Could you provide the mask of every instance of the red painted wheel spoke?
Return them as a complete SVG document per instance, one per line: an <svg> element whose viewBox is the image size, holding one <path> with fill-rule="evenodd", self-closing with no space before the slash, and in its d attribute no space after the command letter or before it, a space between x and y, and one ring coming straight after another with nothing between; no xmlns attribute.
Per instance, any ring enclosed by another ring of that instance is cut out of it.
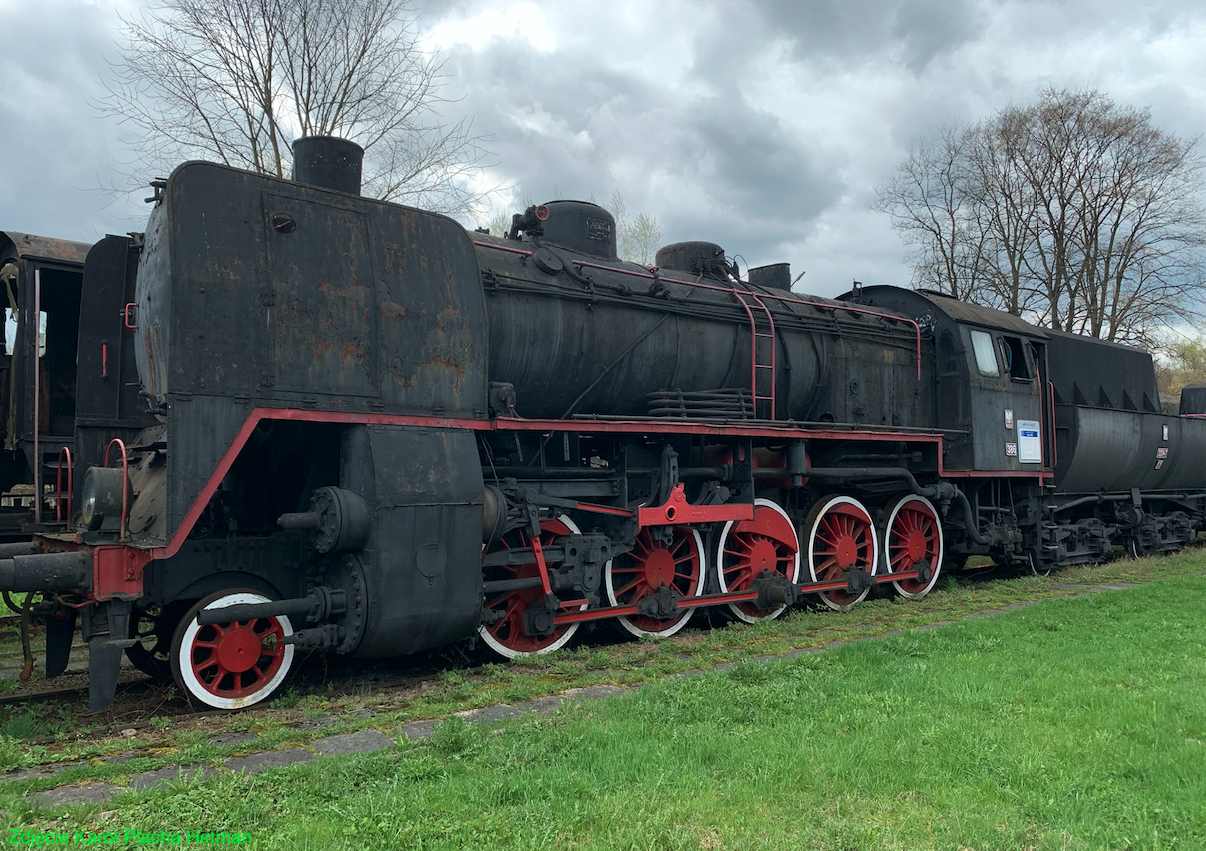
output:
<svg viewBox="0 0 1206 851"><path fill-rule="evenodd" d="M809 546L810 571L816 582L830 582L841 581L848 570L859 568L873 573L876 561L876 536L870 515L860 503L852 498L835 496L817 504L809 516L808 527L812 536ZM832 607L843 608L865 597L866 593L853 594L843 589L820 592L821 598Z"/></svg>
<svg viewBox="0 0 1206 851"><path fill-rule="evenodd" d="M643 576L639 576L615 591L617 597L623 597L624 594L643 582L644 578Z"/></svg>
<svg viewBox="0 0 1206 851"><path fill-rule="evenodd" d="M727 526L718 556L720 562L716 567L723 589L730 593L738 593L750 590L759 576L768 571L795 581L797 568L797 539L792 522L779 507L768 500L759 499L755 501L753 519L735 522ZM781 606L758 610L755 602L729 603L730 609L741 619L748 622L775 617L786 608Z"/></svg>

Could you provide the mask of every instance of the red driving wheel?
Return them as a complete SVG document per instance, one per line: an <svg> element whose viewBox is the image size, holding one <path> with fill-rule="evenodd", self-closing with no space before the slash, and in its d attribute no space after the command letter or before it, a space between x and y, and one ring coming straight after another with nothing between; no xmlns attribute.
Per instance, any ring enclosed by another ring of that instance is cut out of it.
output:
<svg viewBox="0 0 1206 851"><path fill-rule="evenodd" d="M942 562L944 542L941 521L932 503L926 498L915 495L906 495L898 500L888 514L885 535L885 550L887 571L891 573L910 571L923 564L928 564L929 579L918 578L893 581L893 585L903 597L922 597L936 585Z"/></svg>
<svg viewBox="0 0 1206 851"><path fill-rule="evenodd" d="M805 524L808 536L808 564L810 574L814 582L839 581L848 569L860 567L874 577L878 563L878 538L873 521L866 507L857 499L841 495L825 497L814 505ZM870 589L865 588L857 594L844 590L821 592L819 596L826 605L838 611L845 611L866 598Z"/></svg>
<svg viewBox="0 0 1206 851"><path fill-rule="evenodd" d="M537 586L488 595L485 601L485 608L499 614L493 622L479 626L479 636L495 652L507 659L533 654L548 654L566 645L577 630L578 623L556 627L552 633L542 636L526 634L524 627L525 613L532 604L541 602L544 588ZM484 580L489 581L539 577L540 573L536 562L532 561L521 565L495 566L485 569ZM558 518L541 521L541 546L550 546L559 537L581 532L571 519L564 515ZM517 528L507 532L492 548L492 552L501 549L524 548L531 546L530 533L526 528Z"/></svg>
<svg viewBox="0 0 1206 851"><path fill-rule="evenodd" d="M753 520L728 522L723 529L717 549L716 569L720 590L725 593L745 591L751 587L755 579L765 571L776 572L794 583L798 581L799 567L799 552L798 537L791 521L784 510L771 500L759 498L755 500ZM741 620L749 623L776 618L786 610L786 605L759 610L753 602L729 603L731 611Z"/></svg>
<svg viewBox="0 0 1206 851"><path fill-rule="evenodd" d="M630 606L656 593L663 586L672 589L680 597L694 597L702 594L704 573L704 550L700 533L685 527L673 527L673 536L669 545L653 536L648 528L642 529L633 542L631 551L608 562L605 572L605 581L608 598L612 606ZM645 615L620 616L617 620L622 628L636 636L649 635L667 637L681 630L691 618L694 609L688 608L665 620Z"/></svg>

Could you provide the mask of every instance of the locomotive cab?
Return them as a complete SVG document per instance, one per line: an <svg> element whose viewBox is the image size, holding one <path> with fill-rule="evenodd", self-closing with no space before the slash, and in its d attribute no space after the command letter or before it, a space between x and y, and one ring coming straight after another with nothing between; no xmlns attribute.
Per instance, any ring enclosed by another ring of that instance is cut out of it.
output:
<svg viewBox="0 0 1206 851"><path fill-rule="evenodd" d="M1052 466L1051 417L1045 332L1010 314L962 302L935 292L907 290L888 286L865 287L842 298L901 312L929 329L933 356L928 359L929 383L933 389L933 420L944 432L943 466L947 473L1025 475L1049 473Z"/></svg>

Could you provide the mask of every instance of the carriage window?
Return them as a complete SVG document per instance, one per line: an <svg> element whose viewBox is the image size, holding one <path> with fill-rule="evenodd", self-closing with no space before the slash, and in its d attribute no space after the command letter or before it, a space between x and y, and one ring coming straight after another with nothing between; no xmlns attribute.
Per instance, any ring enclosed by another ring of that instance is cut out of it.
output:
<svg viewBox="0 0 1206 851"><path fill-rule="evenodd" d="M1025 353L1024 347L1020 338L1004 336L1001 339L1001 348L1007 369L1012 379L1023 381L1029 381L1031 376Z"/></svg>
<svg viewBox="0 0 1206 851"><path fill-rule="evenodd" d="M991 336L984 331L972 330L970 333L975 357L979 371L982 375L998 376L1000 373L995 354L995 349Z"/></svg>

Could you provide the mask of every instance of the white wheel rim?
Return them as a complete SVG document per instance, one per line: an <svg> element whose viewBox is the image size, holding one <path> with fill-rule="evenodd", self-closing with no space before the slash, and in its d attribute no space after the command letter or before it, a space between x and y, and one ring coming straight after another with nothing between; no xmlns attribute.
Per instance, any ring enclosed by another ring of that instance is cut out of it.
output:
<svg viewBox="0 0 1206 851"><path fill-rule="evenodd" d="M484 624L479 626L478 631L479 637L495 652L507 659L525 658L531 656L546 655L554 652L564 647L578 630L579 624L575 622L567 628L564 634L548 646L534 652L518 651L508 647L496 639ZM561 515L554 519L565 525L571 534L580 534L580 529L568 515ZM585 602L578 610L585 610L589 604Z"/></svg>
<svg viewBox="0 0 1206 851"><path fill-rule="evenodd" d="M819 582L815 564L816 560L815 546L818 528L831 509L840 505L848 505L858 510L864 515L871 538L871 554L872 562L868 570L869 575L873 576L877 574L879 555L879 538L869 511L859 500L846 496L839 495L827 498L811 523L808 532L808 566L810 576L813 582ZM868 596L870 589L866 588L850 602L841 605L833 600L828 593L821 591L818 595L827 607L837 611L849 611L853 606L862 601Z"/></svg>
<svg viewBox="0 0 1206 851"><path fill-rule="evenodd" d="M759 506L767 507L780 515L787 523L795 539L795 554L791 580L793 584L798 582L800 570L800 550L798 537L787 513L774 501L757 497L754 502L755 517ZM731 530L739 521L728 521L724 527L717 546L715 566L719 587L722 593L728 593L729 589L724 574L724 548ZM730 603L729 608L735 616L745 623L753 624L763 620L772 620L780 616L787 609L786 605L780 606L761 616L754 616L743 610L738 604Z"/></svg>
<svg viewBox="0 0 1206 851"><path fill-rule="evenodd" d="M665 621L667 628L657 631L650 631L640 628L627 616L617 616L617 621L621 627L635 637L652 636L662 638L672 636L683 628L694 614L695 608L688 608L675 620ZM693 529L688 529L693 539L700 564L699 577L690 596L696 597L701 596L707 569L706 553L700 533ZM613 585L612 559L605 564L605 585L609 602L613 606L619 606Z"/></svg>
<svg viewBox="0 0 1206 851"><path fill-rule="evenodd" d="M239 709L258 703L273 693L285 678L291 668L295 652L294 645L286 645L280 668L266 684L253 694L234 698L224 698L210 692L198 679L192 665L192 655L193 643L201 627L194 615L185 631L177 651L177 662L183 683L190 695L203 703L218 709ZM269 598L253 592L238 592L226 595L208 604L206 610L236 605L271 602ZM275 616L285 636L292 635L293 631L287 615Z"/></svg>
<svg viewBox="0 0 1206 851"><path fill-rule="evenodd" d="M909 495L899 500L893 509L886 524L883 556L886 570L891 573L891 560L887 550L890 544L892 529L901 510L910 503L919 503L927 509L934 519L937 531L938 553L931 566L932 576L922 590L910 592L904 589L898 580L891 583L900 595L907 598L922 598L930 592L938 580L945 551L944 536L941 519L933 505L927 498L917 495Z"/></svg>

